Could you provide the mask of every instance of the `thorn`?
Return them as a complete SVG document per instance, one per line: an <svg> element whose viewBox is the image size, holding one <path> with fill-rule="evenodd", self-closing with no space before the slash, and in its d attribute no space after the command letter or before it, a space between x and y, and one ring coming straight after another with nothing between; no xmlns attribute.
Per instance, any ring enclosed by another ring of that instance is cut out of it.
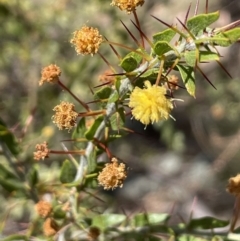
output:
<svg viewBox="0 0 240 241"><path fill-rule="evenodd" d="M217 90L217 89L211 82L208 78L203 72L198 65L196 65L196 69L199 70L199 71L208 82L213 88Z"/></svg>
<svg viewBox="0 0 240 241"><path fill-rule="evenodd" d="M190 2L190 4L187 11L184 22L185 26L189 15L189 14L191 7L192 2L191 4Z"/></svg>
<svg viewBox="0 0 240 241"><path fill-rule="evenodd" d="M194 16L196 16L198 11L199 4L199 0L197 0L196 7L195 6Z"/></svg>
<svg viewBox="0 0 240 241"><path fill-rule="evenodd" d="M223 65L220 61L216 60L216 61L218 64L231 79L232 79L232 77L230 73L228 71Z"/></svg>
<svg viewBox="0 0 240 241"><path fill-rule="evenodd" d="M185 24L178 18L177 19L179 22L188 33L191 37L191 38L195 39L195 36L190 32Z"/></svg>
<svg viewBox="0 0 240 241"><path fill-rule="evenodd" d="M135 9L133 12L136 23L140 30L141 30L141 27L137 14ZM145 36L142 35L142 31L140 31L140 35L142 43L143 44L141 44L144 49L144 44L145 46L144 42L144 38L143 37Z"/></svg>
<svg viewBox="0 0 240 241"><path fill-rule="evenodd" d="M208 12L208 0L206 0L205 11L206 15Z"/></svg>
<svg viewBox="0 0 240 241"><path fill-rule="evenodd" d="M120 53L119 55L116 49L115 49L105 36L104 37L109 44L111 48L118 58L120 61L121 59Z"/></svg>

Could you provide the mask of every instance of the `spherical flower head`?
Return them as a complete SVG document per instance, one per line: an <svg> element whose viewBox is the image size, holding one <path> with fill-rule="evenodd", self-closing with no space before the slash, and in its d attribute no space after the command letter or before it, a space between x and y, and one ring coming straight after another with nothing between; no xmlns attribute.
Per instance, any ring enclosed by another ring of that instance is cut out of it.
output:
<svg viewBox="0 0 240 241"><path fill-rule="evenodd" d="M75 47L77 54L87 55L89 54L93 55L97 53L100 45L103 41L103 39L101 35L99 33L98 29L96 28L85 26L83 26L80 30L76 31L73 33L73 37L70 41Z"/></svg>
<svg viewBox="0 0 240 241"><path fill-rule="evenodd" d="M228 182L227 191L232 194L235 195L236 195L240 194L240 174L238 174L238 175L229 179Z"/></svg>
<svg viewBox="0 0 240 241"><path fill-rule="evenodd" d="M52 115L53 123L55 123L57 125L60 130L65 129L71 130L75 125L76 127L76 121L78 114L75 110L74 107L75 107L74 104L67 102L62 101L60 104L54 107L53 111L55 111L55 115L53 117Z"/></svg>
<svg viewBox="0 0 240 241"><path fill-rule="evenodd" d="M41 74L41 78L39 82L40 87L43 83L47 82L50 83L56 83L59 79L60 74L61 76L61 71L59 67L57 65L53 64L50 65L42 69Z"/></svg>
<svg viewBox="0 0 240 241"><path fill-rule="evenodd" d="M164 87L153 85L153 87L149 81L145 81L144 84L146 88L142 89L138 87L134 88L134 89L130 96L129 107L132 108L132 114L134 118L138 120L145 125L163 120L167 120L169 118L170 114L169 114L173 106L172 102L168 99L167 99L165 95L166 94L166 90Z"/></svg>
<svg viewBox="0 0 240 241"><path fill-rule="evenodd" d="M118 187L122 187L123 186L123 182L126 178L127 177L127 173L125 169L126 168L124 163L121 163L119 164L117 159L116 158L112 158L111 163L105 164L105 166L102 171L103 172L100 172L98 176L98 180L99 184L103 186L105 190L114 189Z"/></svg>
<svg viewBox="0 0 240 241"><path fill-rule="evenodd" d="M44 235L48 237L52 236L56 234L58 230L59 229L57 223L53 220L55 219L50 218L47 218L44 223L43 226L43 231Z"/></svg>
<svg viewBox="0 0 240 241"><path fill-rule="evenodd" d="M49 157L49 152L51 151L49 151L47 142L43 142L42 144L37 144L35 147L36 151L32 154L34 154L34 159L37 160L42 160L40 159L44 160L44 159Z"/></svg>
<svg viewBox="0 0 240 241"><path fill-rule="evenodd" d="M113 6L117 6L120 10L124 10L125 11L129 14L135 10L137 6L141 6L143 5L145 1L143 0L113 0L111 4Z"/></svg>
<svg viewBox="0 0 240 241"><path fill-rule="evenodd" d="M42 200L40 201L35 205L35 209L39 216L44 217L42 218L46 218L51 212L52 211L52 207L51 203Z"/></svg>

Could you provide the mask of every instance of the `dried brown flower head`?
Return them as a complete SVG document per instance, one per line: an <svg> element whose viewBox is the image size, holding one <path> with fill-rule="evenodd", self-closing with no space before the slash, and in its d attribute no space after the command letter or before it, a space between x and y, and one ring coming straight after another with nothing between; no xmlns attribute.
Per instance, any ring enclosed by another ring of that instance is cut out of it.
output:
<svg viewBox="0 0 240 241"><path fill-rule="evenodd" d="M172 90L177 90L179 88L177 84L178 84L179 80L179 78L175 75L170 75L168 79L168 82L167 87L171 89Z"/></svg>
<svg viewBox="0 0 240 241"><path fill-rule="evenodd" d="M56 234L58 230L59 229L57 223L53 220L55 219L49 218L47 218L44 223L43 226L43 231L44 235L50 237L48 236L52 236Z"/></svg>
<svg viewBox="0 0 240 241"><path fill-rule="evenodd" d="M47 142L43 142L42 144L37 144L35 147L36 151L32 154L34 154L34 159L36 160L40 160L40 159L44 160L44 159L49 157L49 152L51 151L49 151Z"/></svg>
<svg viewBox="0 0 240 241"><path fill-rule="evenodd" d="M126 168L124 163L121 163L119 164L117 159L116 158L112 158L111 163L107 163L103 169L102 172L100 172L98 176L98 180L99 184L103 186L105 190L114 189L118 187L122 187L123 186L123 182L126 178L127 177L127 173L125 169Z"/></svg>
<svg viewBox="0 0 240 241"><path fill-rule="evenodd" d="M112 70L108 69L109 70L104 71L104 73L99 76L99 80L103 83L107 83L110 84L114 83L115 79L115 76L111 76L114 74Z"/></svg>
<svg viewBox="0 0 240 241"><path fill-rule="evenodd" d="M232 194L235 195L236 195L240 194L240 174L236 175L236 176L229 179L228 182L227 191Z"/></svg>
<svg viewBox="0 0 240 241"><path fill-rule="evenodd" d="M53 64L50 65L42 69L41 74L41 78L39 82L40 87L43 83L47 82L52 83L56 83L59 79L60 74L61 76L61 71L59 67L57 65Z"/></svg>
<svg viewBox="0 0 240 241"><path fill-rule="evenodd" d="M129 14L135 10L137 6L141 6L143 5L145 1L143 0L112 0L112 1L111 5L113 6L117 6L120 10L124 10L125 11Z"/></svg>
<svg viewBox="0 0 240 241"><path fill-rule="evenodd" d="M89 240L91 240L92 241L97 239L100 234L100 232L99 228L95 227L90 227L88 234Z"/></svg>
<svg viewBox="0 0 240 241"><path fill-rule="evenodd" d="M74 108L74 104L67 102L62 101L59 105L55 106L53 110L54 111L56 112L54 116L52 116L53 122L54 123L57 125L60 130L65 129L71 129L76 125L76 121L78 114L75 110Z"/></svg>
<svg viewBox="0 0 240 241"><path fill-rule="evenodd" d="M51 203L42 200L40 201L35 205L35 209L39 216L43 217L44 218L45 218L50 214L52 210L52 206Z"/></svg>
<svg viewBox="0 0 240 241"><path fill-rule="evenodd" d="M85 26L83 26L80 30L76 31L73 33L73 37L70 41L75 47L77 54L87 55L90 54L92 55L97 53L100 45L103 41L103 39L101 35L99 33L98 29L96 28Z"/></svg>

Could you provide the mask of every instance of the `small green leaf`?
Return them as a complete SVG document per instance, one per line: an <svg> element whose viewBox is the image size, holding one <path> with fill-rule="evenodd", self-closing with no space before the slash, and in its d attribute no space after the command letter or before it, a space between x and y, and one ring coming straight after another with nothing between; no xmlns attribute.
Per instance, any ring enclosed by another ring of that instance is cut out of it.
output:
<svg viewBox="0 0 240 241"><path fill-rule="evenodd" d="M181 235L180 237L175 240L178 241L209 241L209 239L202 238L200 237L196 237L192 235Z"/></svg>
<svg viewBox="0 0 240 241"><path fill-rule="evenodd" d="M186 51L184 54L185 60L187 65L194 67L196 63L196 52L195 50L193 51Z"/></svg>
<svg viewBox="0 0 240 241"><path fill-rule="evenodd" d="M121 214L100 214L102 215L97 215L93 217L92 223L92 227L93 226L97 227L103 231L107 229L120 224L126 220L126 216Z"/></svg>
<svg viewBox="0 0 240 241"><path fill-rule="evenodd" d="M13 134L9 131L5 123L0 119L0 142L2 142L6 144L6 145L13 155L17 155L19 154L21 150L18 144L17 140Z"/></svg>
<svg viewBox="0 0 240 241"><path fill-rule="evenodd" d="M195 16L191 18L187 21L187 27L194 36L196 36L202 33L199 31L202 31L207 27L213 23L218 20L219 16L219 11L216 11L216 12L205 14L200 14Z"/></svg>
<svg viewBox="0 0 240 241"><path fill-rule="evenodd" d="M240 28L236 28L223 32L220 33L213 37L215 38L217 37L225 39L226 40L216 40L215 39L214 44L224 47L227 47L234 43L240 39Z"/></svg>
<svg viewBox="0 0 240 241"><path fill-rule="evenodd" d="M27 236L18 234L13 234L15 235L11 235L1 240L4 241L28 241L29 239Z"/></svg>
<svg viewBox="0 0 240 241"><path fill-rule="evenodd" d="M97 164L96 152L96 148L93 148L95 149L91 151L90 155L89 155L87 160L88 162L88 168L87 172L88 174L94 172L96 170Z"/></svg>
<svg viewBox="0 0 240 241"><path fill-rule="evenodd" d="M174 49L168 42L164 41L157 41L154 46L153 49L156 55L157 54L159 56L161 56L170 51L172 50L176 51Z"/></svg>
<svg viewBox="0 0 240 241"><path fill-rule="evenodd" d="M119 108L116 113L115 113L110 117L110 121L111 129L116 131L120 131L119 130L123 125L124 127L125 121L125 115L124 108Z"/></svg>
<svg viewBox="0 0 240 241"><path fill-rule="evenodd" d="M60 173L60 179L61 183L69 183L73 182L77 171L76 170L75 166L67 159L63 162Z"/></svg>
<svg viewBox="0 0 240 241"><path fill-rule="evenodd" d="M140 63L142 59L142 56L137 53L133 52L131 52L125 56L122 60L119 65L127 72L130 72L136 69Z"/></svg>
<svg viewBox="0 0 240 241"><path fill-rule="evenodd" d="M0 184L5 190L9 192L18 191L22 192L26 190L25 187L25 185L23 183L16 179L5 179L1 177L0 178Z"/></svg>
<svg viewBox="0 0 240 241"><path fill-rule="evenodd" d="M117 91L113 92L112 96L111 94L108 100L108 103L112 103L116 102L119 98L119 95Z"/></svg>
<svg viewBox="0 0 240 241"><path fill-rule="evenodd" d="M96 131L102 122L104 118L103 116L99 116L94 122L87 132L86 131L85 136L88 140L92 140L96 132Z"/></svg>
<svg viewBox="0 0 240 241"><path fill-rule="evenodd" d="M209 229L218 228L227 227L225 226L229 225L229 221L217 219L212 217L204 217L202 218L196 219L192 219L188 225L187 228L192 230L195 229Z"/></svg>
<svg viewBox="0 0 240 241"><path fill-rule="evenodd" d="M177 67L180 73L186 88L188 92L191 96L195 97L195 83L194 68L190 66L177 65Z"/></svg>
<svg viewBox="0 0 240 241"><path fill-rule="evenodd" d="M0 177L4 178L5 179L17 179L17 176L13 173L7 168L2 164L0 162Z"/></svg>
<svg viewBox="0 0 240 241"><path fill-rule="evenodd" d="M159 224L165 222L169 219L170 215L168 214L152 214L142 213L138 213L138 214L134 216L132 220L132 224L136 227L139 227L149 225L154 225Z"/></svg>
<svg viewBox="0 0 240 241"><path fill-rule="evenodd" d="M94 99L96 100L100 100L102 101L101 104L102 107L105 107L107 103L108 99L110 96L112 92L112 88L108 87L110 86L106 86L102 88L94 93Z"/></svg>
<svg viewBox="0 0 240 241"><path fill-rule="evenodd" d="M28 181L30 186L33 187L35 187L39 180L38 173L38 172L35 166L33 166L28 173L27 178Z"/></svg>
<svg viewBox="0 0 240 241"><path fill-rule="evenodd" d="M72 139L82 139L84 138L85 140L85 132L87 131L85 117L83 117L83 119L82 117L78 123L77 127L75 128L73 133L72 135ZM75 146L76 145L78 149L84 149L86 146L86 142L75 142Z"/></svg>
<svg viewBox="0 0 240 241"><path fill-rule="evenodd" d="M161 32L157 33L153 35L153 41L154 45L157 41L163 41L170 42L175 35L177 33L174 30L169 28L170 29L167 29Z"/></svg>
<svg viewBox="0 0 240 241"><path fill-rule="evenodd" d="M65 218L66 214L66 212L62 210L62 205L56 205L55 207L54 205L53 212L53 217L57 219L61 219Z"/></svg>

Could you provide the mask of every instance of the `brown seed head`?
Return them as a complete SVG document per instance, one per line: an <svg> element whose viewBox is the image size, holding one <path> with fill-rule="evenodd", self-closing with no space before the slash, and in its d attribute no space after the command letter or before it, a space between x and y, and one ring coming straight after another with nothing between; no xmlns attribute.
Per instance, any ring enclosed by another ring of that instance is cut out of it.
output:
<svg viewBox="0 0 240 241"><path fill-rule="evenodd" d="M114 74L112 70L108 69L109 70L104 71L104 73L99 76L99 80L103 83L108 83L109 85L113 84L116 78L114 78L116 77L111 75Z"/></svg>
<svg viewBox="0 0 240 241"><path fill-rule="evenodd" d="M44 223L43 226L43 231L44 235L50 237L48 236L52 236L56 234L58 230L59 229L57 223L53 220L55 219L49 218L47 218Z"/></svg>
<svg viewBox="0 0 240 241"><path fill-rule="evenodd" d="M44 160L44 159L49 157L49 152L51 151L49 151L47 142L43 142L42 144L37 144L35 147L36 151L32 154L34 154L34 159L36 160L40 160L40 159Z"/></svg>
<svg viewBox="0 0 240 241"><path fill-rule="evenodd" d="M45 218L50 214L52 210L52 206L51 203L41 200L43 201L39 201L35 206L35 209L39 216L43 217L44 218Z"/></svg>
<svg viewBox="0 0 240 241"><path fill-rule="evenodd" d="M145 1L143 0L112 0L112 1L111 5L113 6L117 6L120 10L124 10L125 11L129 14L135 10L137 6L141 6L143 5Z"/></svg>
<svg viewBox="0 0 240 241"><path fill-rule="evenodd" d="M168 81L167 88L170 88L172 90L177 90L179 88L177 84L178 84L179 80L179 78L175 75L171 75L168 77Z"/></svg>
<svg viewBox="0 0 240 241"><path fill-rule="evenodd" d="M236 195L240 194L240 174L236 175L236 176L229 179L228 182L227 191L232 194L235 195Z"/></svg>
<svg viewBox="0 0 240 241"><path fill-rule="evenodd" d="M59 67L57 65L53 64L50 65L42 69L41 76L41 78L39 82L40 87L43 83L47 82L52 83L56 83L59 79L60 74L61 76L61 71Z"/></svg>
<svg viewBox="0 0 240 241"><path fill-rule="evenodd" d="M100 172L98 176L98 180L99 184L103 186L105 190L114 189L118 187L122 187L123 186L123 182L126 178L127 177L127 173L125 169L126 168L124 163L121 163L119 164L117 159L116 158L112 158L111 163L105 164L105 166L102 171L103 172Z"/></svg>
<svg viewBox="0 0 240 241"><path fill-rule="evenodd" d="M100 234L100 232L99 228L95 227L90 227L88 234L88 237L90 241L98 240L97 239Z"/></svg>
<svg viewBox="0 0 240 241"><path fill-rule="evenodd" d="M60 130L65 129L71 129L76 125L76 121L78 114L75 110L74 108L75 106L71 103L62 101L60 104L54 107L53 111L55 111L55 115L53 117L52 115L53 123L55 123L57 125Z"/></svg>
<svg viewBox="0 0 240 241"><path fill-rule="evenodd" d="M70 41L75 47L77 54L87 55L89 54L93 55L97 53L100 45L103 41L103 39L101 35L99 33L98 29L96 28L85 26L83 26L80 30L76 31L73 33L73 37Z"/></svg>

